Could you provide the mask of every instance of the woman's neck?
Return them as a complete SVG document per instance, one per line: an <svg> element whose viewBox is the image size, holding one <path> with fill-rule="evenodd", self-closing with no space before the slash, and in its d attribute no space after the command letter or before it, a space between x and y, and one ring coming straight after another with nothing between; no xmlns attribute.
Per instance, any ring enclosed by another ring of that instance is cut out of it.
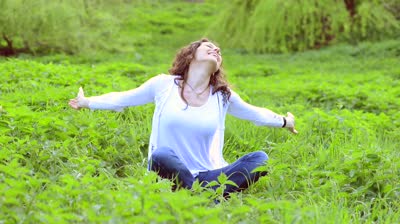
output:
<svg viewBox="0 0 400 224"><path fill-rule="evenodd" d="M209 85L211 76L214 68L208 65L208 64L198 62L196 63L191 63L189 67L188 74L186 82L193 88L196 90L201 90L205 89Z"/></svg>

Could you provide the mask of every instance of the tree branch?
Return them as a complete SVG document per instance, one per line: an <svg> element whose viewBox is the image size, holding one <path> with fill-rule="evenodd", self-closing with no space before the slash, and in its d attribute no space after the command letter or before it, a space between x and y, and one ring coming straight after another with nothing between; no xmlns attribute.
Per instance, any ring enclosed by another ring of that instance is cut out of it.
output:
<svg viewBox="0 0 400 224"><path fill-rule="evenodd" d="M12 42L11 38L10 40L3 32L3 39L7 42L7 46L9 49L13 49Z"/></svg>

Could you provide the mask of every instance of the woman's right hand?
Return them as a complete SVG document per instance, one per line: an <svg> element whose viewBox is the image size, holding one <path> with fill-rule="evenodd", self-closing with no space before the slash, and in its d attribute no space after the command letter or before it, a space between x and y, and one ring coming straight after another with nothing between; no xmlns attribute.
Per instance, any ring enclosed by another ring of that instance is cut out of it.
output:
<svg viewBox="0 0 400 224"><path fill-rule="evenodd" d="M294 115L289 112L287 112L287 116L285 117L286 119L286 124L285 128L286 128L291 132L295 134L298 134L298 132L295 128L295 122L294 118L295 119Z"/></svg>
<svg viewBox="0 0 400 224"><path fill-rule="evenodd" d="M78 109L76 110L83 108L89 108L89 101L84 95L84 93L82 87L80 87L79 90L77 97L75 99L71 99L69 102L69 105L74 109Z"/></svg>

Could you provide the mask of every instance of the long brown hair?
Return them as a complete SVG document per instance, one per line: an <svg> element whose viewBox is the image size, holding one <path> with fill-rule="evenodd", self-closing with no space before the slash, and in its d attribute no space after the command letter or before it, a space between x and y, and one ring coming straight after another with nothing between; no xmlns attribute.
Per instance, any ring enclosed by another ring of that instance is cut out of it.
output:
<svg viewBox="0 0 400 224"><path fill-rule="evenodd" d="M189 66L192 60L194 59L197 48L204 42L211 42L206 38L202 38L202 39L194 42L180 49L176 56L174 62L173 60L172 68L169 69L169 74L179 76L175 81L182 80L185 82L187 81ZM228 83L224 75L222 64L217 71L211 75L209 85L213 86L213 90L212 95L219 91L222 93L224 105L229 99L231 94ZM182 85L181 90L181 96L184 101L188 104L188 103L183 94L184 89L184 85Z"/></svg>

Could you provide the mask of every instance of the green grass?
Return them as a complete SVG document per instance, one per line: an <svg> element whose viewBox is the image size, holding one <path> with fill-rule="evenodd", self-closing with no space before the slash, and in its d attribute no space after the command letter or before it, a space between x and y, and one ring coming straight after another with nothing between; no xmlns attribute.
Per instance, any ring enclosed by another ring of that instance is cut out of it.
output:
<svg viewBox="0 0 400 224"><path fill-rule="evenodd" d="M156 34L141 46L136 44L137 54L111 55L107 54L71 56L59 55L34 57L28 56L0 60L0 223L185 223L396 223L400 221L400 160L398 150L400 146L400 62L400 42L395 40L378 43L364 43L358 46L339 45L325 49L285 55L262 55L246 54L236 49L223 49L224 65L233 88L247 101L255 105L266 107L282 114L290 110L296 117L298 135L293 135L283 129L257 127L248 122L227 117L224 155L229 162L251 151L262 150L268 153L270 160L267 167L269 174L249 189L215 206L211 198L221 196L195 186L194 191L184 190L171 192L171 183L146 171L148 138L150 134L153 105L130 108L121 113L85 110L75 111L68 107L67 102L76 95L79 86L83 86L88 96L133 88L154 75L167 72L177 47L201 36L201 25L206 25L208 21L199 15L201 21L189 36L174 40L174 35ZM169 18L177 12L172 11L155 18L164 21L176 33L185 33ZM191 5L182 5L182 15L196 9ZM197 24L195 17L185 23ZM196 5L201 12L211 10Z"/></svg>

